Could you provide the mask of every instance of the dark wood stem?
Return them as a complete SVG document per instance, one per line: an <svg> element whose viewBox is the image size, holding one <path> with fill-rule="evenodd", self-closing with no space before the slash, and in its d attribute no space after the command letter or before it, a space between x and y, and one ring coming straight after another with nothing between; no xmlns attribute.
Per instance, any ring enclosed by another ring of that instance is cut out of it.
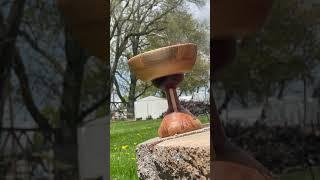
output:
<svg viewBox="0 0 320 180"><path fill-rule="evenodd" d="M181 106L177 95L176 88L167 88L166 90L165 88L166 98L167 96L168 107L167 114L168 114L172 112L180 112L182 111L182 107Z"/></svg>
<svg viewBox="0 0 320 180"><path fill-rule="evenodd" d="M153 85L165 92L168 104L168 109L166 114L168 114L172 112L180 112L184 111L180 104L176 90L177 86L183 79L184 75L182 74L172 74L174 75L170 75L158 78L152 81Z"/></svg>

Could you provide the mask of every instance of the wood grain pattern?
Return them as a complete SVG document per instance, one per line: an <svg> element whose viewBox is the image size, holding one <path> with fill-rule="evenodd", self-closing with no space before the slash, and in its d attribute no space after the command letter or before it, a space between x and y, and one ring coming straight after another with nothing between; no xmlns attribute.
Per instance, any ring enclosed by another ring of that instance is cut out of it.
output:
<svg viewBox="0 0 320 180"><path fill-rule="evenodd" d="M241 37L248 34L253 33L260 29L265 22L269 13L271 9L273 0L243 0L239 1L229 0L214 0L211 4L212 15L210 21L211 19L211 33L215 39L219 38L230 37Z"/></svg>
<svg viewBox="0 0 320 180"><path fill-rule="evenodd" d="M190 114L182 112L172 112L174 113L167 114L163 119L158 130L158 135L163 138L164 137L172 136L176 134L181 134L187 132L188 132L199 129L202 127L201 123L197 118Z"/></svg>
<svg viewBox="0 0 320 180"><path fill-rule="evenodd" d="M138 79L145 81L149 81L161 77L174 74L183 73L191 71L195 63L197 55L197 45L190 43L180 44L161 48L146 52L133 57L128 61L130 69L134 72Z"/></svg>

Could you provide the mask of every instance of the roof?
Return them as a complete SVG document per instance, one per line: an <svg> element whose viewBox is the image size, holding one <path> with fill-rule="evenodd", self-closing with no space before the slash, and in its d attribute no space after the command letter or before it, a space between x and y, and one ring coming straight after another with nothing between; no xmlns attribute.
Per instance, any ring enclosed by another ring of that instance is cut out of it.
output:
<svg viewBox="0 0 320 180"><path fill-rule="evenodd" d="M149 97L145 97L136 101L136 102L147 101L168 101L164 98L162 98L154 96L147 96Z"/></svg>

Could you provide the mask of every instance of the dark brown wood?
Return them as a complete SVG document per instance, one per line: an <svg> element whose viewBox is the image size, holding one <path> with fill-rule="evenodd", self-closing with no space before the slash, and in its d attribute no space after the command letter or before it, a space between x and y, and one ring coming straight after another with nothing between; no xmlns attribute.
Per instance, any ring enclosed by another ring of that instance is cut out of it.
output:
<svg viewBox="0 0 320 180"><path fill-rule="evenodd" d="M272 5L273 0L243 0L239 1L229 0L215 0L211 3L212 19L211 17L212 36L216 39L223 39L227 37L241 37L253 33L257 31L262 27L265 22L267 18Z"/></svg>
<svg viewBox="0 0 320 180"><path fill-rule="evenodd" d="M165 137L187 132L201 128L201 124L199 120L195 117L187 110L183 108L180 104L177 94L176 89L178 85L183 79L183 74L175 74L173 75L165 76L152 81L155 86L163 90L166 94L168 105L168 109L162 122L158 130L159 137Z"/></svg>
<svg viewBox="0 0 320 180"><path fill-rule="evenodd" d="M107 15L109 7L108 1L100 0L89 0L91 1L83 0L57 0L59 7L61 10L65 21L67 25L71 30L72 33L83 47L88 49L91 55L95 55L103 60L106 60L107 51L106 47L109 42L107 38L107 26L108 22Z"/></svg>
<svg viewBox="0 0 320 180"><path fill-rule="evenodd" d="M178 85L182 80L183 82L184 75L182 74L175 74L173 75L166 76L164 77L158 78L152 81L153 85L161 89L161 90L165 92L168 103L168 109L166 113L167 114L174 112L174 106L176 107L179 112L183 111L182 107L180 104L177 94L176 89Z"/></svg>

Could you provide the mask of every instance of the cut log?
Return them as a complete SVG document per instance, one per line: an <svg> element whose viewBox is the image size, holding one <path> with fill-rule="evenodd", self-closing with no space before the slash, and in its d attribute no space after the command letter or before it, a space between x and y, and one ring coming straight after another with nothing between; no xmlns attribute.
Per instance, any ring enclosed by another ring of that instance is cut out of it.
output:
<svg viewBox="0 0 320 180"><path fill-rule="evenodd" d="M137 153L138 175L141 180L147 179L209 179L210 175L210 127L204 127L202 129L165 138L155 138L138 145L137 149Z"/></svg>

